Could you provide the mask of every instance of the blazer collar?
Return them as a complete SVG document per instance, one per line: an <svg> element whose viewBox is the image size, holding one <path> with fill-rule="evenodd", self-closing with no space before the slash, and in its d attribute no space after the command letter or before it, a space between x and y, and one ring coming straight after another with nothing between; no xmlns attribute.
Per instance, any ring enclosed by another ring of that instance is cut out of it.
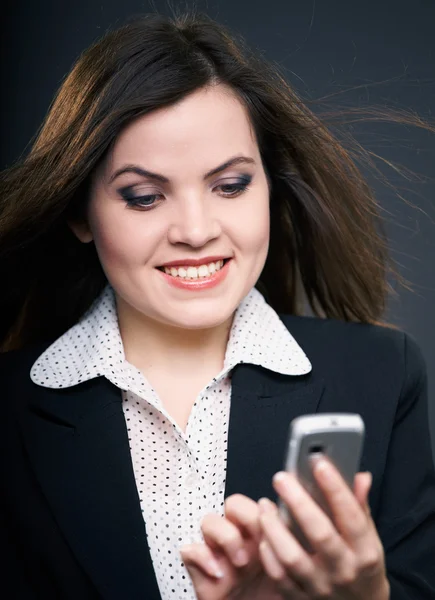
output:
<svg viewBox="0 0 435 600"><path fill-rule="evenodd" d="M124 597L156 599L160 598L146 538L146 532L133 472L120 391L103 376L67 389L48 389L31 384L30 401L20 416L23 436L36 475L58 523L73 552L103 597L108 600ZM297 415L316 412L325 382L317 377L314 370L306 375L295 377L279 374L254 365L238 365L233 372L228 441L227 470L225 498L234 493L246 494L256 500L263 495L277 500L271 482L272 475L283 467L289 422Z"/></svg>

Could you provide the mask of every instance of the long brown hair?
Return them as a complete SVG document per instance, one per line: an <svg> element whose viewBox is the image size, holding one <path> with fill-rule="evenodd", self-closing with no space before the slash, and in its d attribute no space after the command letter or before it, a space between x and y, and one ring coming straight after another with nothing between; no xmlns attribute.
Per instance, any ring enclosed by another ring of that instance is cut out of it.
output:
<svg viewBox="0 0 435 600"><path fill-rule="evenodd" d="M82 54L60 88L28 156L0 175L0 274L2 283L0 349L6 351L60 335L79 319L107 283L93 244L81 244L68 228L67 219L83 210L87 199L90 176L122 128L134 118L181 99L198 88L217 83L229 85L246 106L256 134L264 166L271 185L271 243L268 257L258 285L273 308L280 313L302 314L305 298L316 316L381 324L389 289L387 275L392 273L401 284L407 285L389 257L387 240L379 205L356 163L362 160L367 165L372 159L369 151L357 146L347 148L307 106L276 67L250 51L242 38L203 14L190 11L171 17L149 13L109 33ZM386 118L435 130L417 117L403 112L399 117L389 114Z"/></svg>

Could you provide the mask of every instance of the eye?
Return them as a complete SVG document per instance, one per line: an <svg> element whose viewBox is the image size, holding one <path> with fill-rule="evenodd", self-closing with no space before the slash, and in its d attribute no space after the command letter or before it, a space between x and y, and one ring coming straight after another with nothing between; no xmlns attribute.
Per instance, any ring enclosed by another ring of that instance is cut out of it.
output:
<svg viewBox="0 0 435 600"><path fill-rule="evenodd" d="M249 185L252 180L252 176L245 176L237 181L233 183L227 183L219 185L216 189L219 188L222 190L222 194L226 197L234 197L238 195L247 190Z"/></svg>
<svg viewBox="0 0 435 600"><path fill-rule="evenodd" d="M133 208L139 208L145 210L150 209L157 205L160 194L139 195L135 194L132 188L128 187L119 190L120 195L126 203L128 207Z"/></svg>
<svg viewBox="0 0 435 600"><path fill-rule="evenodd" d="M163 200L162 194L138 194L138 190L135 191L134 187L129 186L118 190L118 192L126 203L128 208L135 208L143 210L151 210ZM223 183L215 187L215 189L221 190L221 194L225 197L232 198L237 196L247 190L252 179L252 175L246 175L233 182Z"/></svg>

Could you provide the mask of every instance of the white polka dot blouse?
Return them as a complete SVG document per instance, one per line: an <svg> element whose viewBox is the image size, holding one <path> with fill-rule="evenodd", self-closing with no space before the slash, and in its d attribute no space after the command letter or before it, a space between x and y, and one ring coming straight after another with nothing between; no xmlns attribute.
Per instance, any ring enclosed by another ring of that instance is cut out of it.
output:
<svg viewBox="0 0 435 600"><path fill-rule="evenodd" d="M312 367L307 357L275 312L255 287L242 301L235 314L227 346L223 370L200 392L192 408L185 431L181 430L165 409L154 390L140 371L126 360L118 324L114 290L108 285L79 322L59 338L40 356L31 369L31 379L38 385L50 388L66 388L99 376L105 377L120 389L130 445L132 463L150 552L162 600L194 600L196 596L187 571L181 559L179 548L183 545L203 540L200 528L201 518L210 513L224 514L227 440L231 397L231 371L239 363L255 364L282 374L299 375L308 373Z"/></svg>

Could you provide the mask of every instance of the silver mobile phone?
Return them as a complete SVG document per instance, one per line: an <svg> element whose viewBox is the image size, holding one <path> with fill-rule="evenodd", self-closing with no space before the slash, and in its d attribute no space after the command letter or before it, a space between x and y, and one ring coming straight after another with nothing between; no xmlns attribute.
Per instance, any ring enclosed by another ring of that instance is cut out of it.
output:
<svg viewBox="0 0 435 600"><path fill-rule="evenodd" d="M349 486L353 490L354 477L358 470L362 451L365 431L364 423L360 415L348 413L324 413L298 417L291 422L284 469L295 474L301 483L328 516L331 516L329 506L314 477L312 466L312 458L322 454L333 463ZM312 550L297 522L292 516L280 498L278 504L280 515L289 526L293 534L307 551L311 552Z"/></svg>

